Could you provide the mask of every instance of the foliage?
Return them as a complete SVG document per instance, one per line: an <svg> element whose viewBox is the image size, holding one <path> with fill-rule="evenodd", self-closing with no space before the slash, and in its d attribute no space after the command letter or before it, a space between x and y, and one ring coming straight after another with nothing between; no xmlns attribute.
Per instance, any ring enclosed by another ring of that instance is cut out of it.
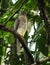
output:
<svg viewBox="0 0 50 65"><path fill-rule="evenodd" d="M48 39L47 34L48 30L46 30L45 22L44 21L42 17L41 16L41 12L40 14L38 3L37 5L37 0L26 0L23 5L22 2L25 0L18 0L14 5L12 1L13 0L0 0L0 24L5 24L6 22L6 27L11 28L13 28L15 19L16 19L19 13L20 12L24 10L27 12L28 23L29 22L29 20L32 25L30 27L31 29L33 25L34 26L34 31L33 29L34 32L35 33L30 36L32 37L29 36L29 32L27 31L26 32L24 36L24 37L26 41L26 43L28 39L31 38L31 41L27 44L30 44L31 48L33 45L35 41L36 43L34 52L33 50L30 50L31 52L34 56L33 59L34 57L35 61L41 60L43 57L43 61L46 56L47 58L49 54L50 56L50 51L48 51L48 47L46 46L48 42L47 43ZM11 64L9 65L17 65L15 64L21 65L25 65L25 63L24 56L25 52L21 52L21 55L17 56L19 55L17 55L15 50L14 51L12 50L8 51L10 52L6 52L7 50L8 47L9 49L9 44L11 49L11 45L15 42L15 39L12 33L6 31L6 32L2 30L0 30L0 65L2 65L2 59L5 63L5 65L7 64L7 65ZM47 16L49 21L50 19L50 4L49 0L45 0L45 12L47 13L45 13ZM43 62L42 65L50 65L50 61L45 62L47 61ZM50 21L49 23L49 34L50 32ZM36 29L35 23L36 21L37 27ZM15 58L12 60L11 57ZM2 57L4 56L4 61ZM28 27L28 29L26 30L28 30L29 29L31 31ZM16 49L14 47L12 48ZM9 58L8 60L6 59ZM40 56L40 60L39 58ZM32 23L33 21L33 24Z"/></svg>

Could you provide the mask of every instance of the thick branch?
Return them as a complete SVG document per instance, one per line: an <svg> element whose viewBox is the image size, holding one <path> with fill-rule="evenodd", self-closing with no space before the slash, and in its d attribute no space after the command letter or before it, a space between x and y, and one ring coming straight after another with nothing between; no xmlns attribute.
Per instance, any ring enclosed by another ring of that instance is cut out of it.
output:
<svg viewBox="0 0 50 65"><path fill-rule="evenodd" d="M1 25L0 26L0 30L2 30L10 32L14 35L15 38L18 38L22 45L28 56L31 61L31 63L34 63L34 61L33 57L31 53L27 47L26 44L27 44L22 36L21 36L17 33L16 32L14 29L6 28L5 26ZM50 61L50 57L46 57L46 58L40 61L37 61L37 65L38 63L41 64L46 61Z"/></svg>
<svg viewBox="0 0 50 65"><path fill-rule="evenodd" d="M44 0L37 0L38 3L37 3L40 11L41 17L44 21L46 29L48 32L49 25L48 18L46 13L45 4Z"/></svg>
<svg viewBox="0 0 50 65"><path fill-rule="evenodd" d="M40 11L41 17L44 21L46 29L47 35L47 46L50 45L50 35L47 34L50 34L50 26L47 14L46 14L45 1L43 0L37 0L39 9Z"/></svg>
<svg viewBox="0 0 50 65"><path fill-rule="evenodd" d="M23 37L17 33L15 33L17 32L13 29L8 28L3 25L0 25L0 30L2 30L10 32L14 35L15 38L18 38L22 45L28 56L32 64L33 62L34 64L34 60L33 57L26 44L27 44Z"/></svg>
<svg viewBox="0 0 50 65"><path fill-rule="evenodd" d="M7 20L3 25L5 26L8 22L8 21L12 19L12 18L21 8L26 0L23 0L21 4L17 10L16 8L16 10Z"/></svg>

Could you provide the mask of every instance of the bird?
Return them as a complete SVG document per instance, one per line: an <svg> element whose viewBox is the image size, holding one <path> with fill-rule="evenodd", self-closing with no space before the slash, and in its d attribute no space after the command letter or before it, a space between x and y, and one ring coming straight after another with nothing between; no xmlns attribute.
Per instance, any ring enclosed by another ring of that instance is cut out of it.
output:
<svg viewBox="0 0 50 65"><path fill-rule="evenodd" d="M27 20L26 11L22 11L17 18L14 23L14 29L18 32L16 33L20 34L23 38L27 30ZM17 54L20 55L21 49L22 48L23 49L21 44L20 43L18 39L16 41L18 42L16 44L17 48L16 46L17 50Z"/></svg>

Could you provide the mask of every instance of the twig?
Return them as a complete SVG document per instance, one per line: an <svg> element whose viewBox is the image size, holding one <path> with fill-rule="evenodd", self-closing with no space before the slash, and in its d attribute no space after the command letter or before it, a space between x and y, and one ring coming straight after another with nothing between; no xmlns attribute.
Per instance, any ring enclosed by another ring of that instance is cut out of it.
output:
<svg viewBox="0 0 50 65"><path fill-rule="evenodd" d="M50 61L50 57L47 57L42 60L40 61L37 61L38 64L42 64L43 62Z"/></svg>
<svg viewBox="0 0 50 65"><path fill-rule="evenodd" d="M23 0L21 4L17 10L16 8L16 10L7 20L3 25L5 26L8 22L11 18L12 20L12 18L21 8L25 2L27 0Z"/></svg>
<svg viewBox="0 0 50 65"><path fill-rule="evenodd" d="M0 9L0 12L6 12L8 10L6 9Z"/></svg>

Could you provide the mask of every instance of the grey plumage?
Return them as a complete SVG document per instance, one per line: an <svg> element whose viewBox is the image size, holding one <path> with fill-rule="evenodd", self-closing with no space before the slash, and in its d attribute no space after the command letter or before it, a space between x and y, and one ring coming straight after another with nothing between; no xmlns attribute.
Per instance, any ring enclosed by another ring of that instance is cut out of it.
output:
<svg viewBox="0 0 50 65"><path fill-rule="evenodd" d="M14 26L14 28L17 32L18 33L22 36L24 36L25 33L27 29L27 18L25 12L22 12L15 21ZM19 54L20 51L22 46L17 38L17 44L16 42L17 48L17 53Z"/></svg>

